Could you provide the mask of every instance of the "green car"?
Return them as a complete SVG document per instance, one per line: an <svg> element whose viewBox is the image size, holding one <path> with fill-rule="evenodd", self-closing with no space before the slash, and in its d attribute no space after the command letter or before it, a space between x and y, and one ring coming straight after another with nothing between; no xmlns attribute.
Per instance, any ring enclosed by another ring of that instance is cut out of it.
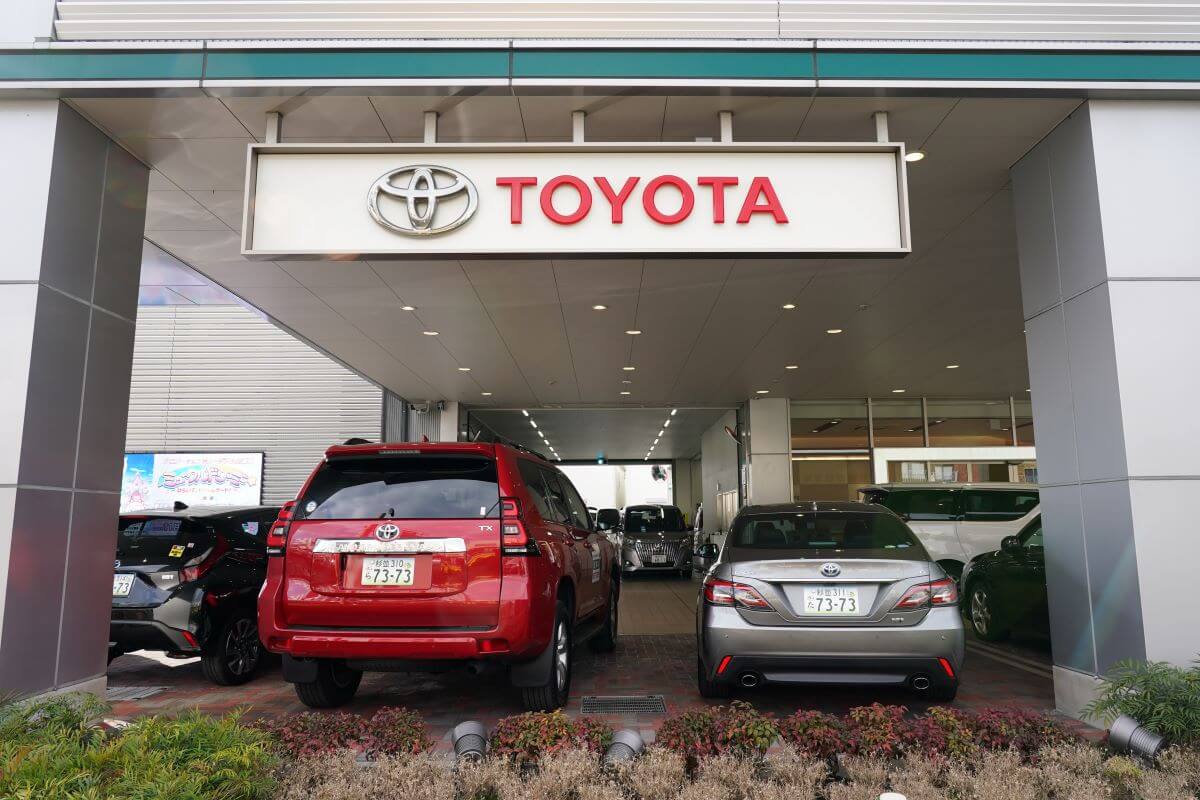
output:
<svg viewBox="0 0 1200 800"><path fill-rule="evenodd" d="M963 607L974 633L982 640L997 641L1007 638L1014 630L1045 635L1049 634L1048 611L1044 559L1042 519L1039 513L1016 535L1003 538L1000 550L977 556L968 563L961 577Z"/></svg>

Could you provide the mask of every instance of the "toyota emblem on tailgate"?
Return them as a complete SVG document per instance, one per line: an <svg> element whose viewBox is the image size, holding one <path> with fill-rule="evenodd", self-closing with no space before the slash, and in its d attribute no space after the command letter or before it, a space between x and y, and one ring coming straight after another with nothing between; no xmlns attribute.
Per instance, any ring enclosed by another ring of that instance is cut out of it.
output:
<svg viewBox="0 0 1200 800"><path fill-rule="evenodd" d="M382 541L391 541L398 537L400 530L398 526L390 523L385 523L377 527L374 534L376 538Z"/></svg>
<svg viewBox="0 0 1200 800"><path fill-rule="evenodd" d="M431 165L410 165L387 172L376 180L369 189L367 200L368 211L376 222L392 231L409 236L426 236L444 233L459 227L470 219L478 207L478 194L475 186L466 176L454 169ZM380 205L381 193L393 197L404 204L400 219L386 217ZM454 203L457 216L449 217L443 214L443 220L438 224L438 212L443 202L465 193L465 203Z"/></svg>
<svg viewBox="0 0 1200 800"><path fill-rule="evenodd" d="M837 577L841 572L841 568L837 563L831 562L827 562L820 567L820 571L823 576L832 578L833 577Z"/></svg>

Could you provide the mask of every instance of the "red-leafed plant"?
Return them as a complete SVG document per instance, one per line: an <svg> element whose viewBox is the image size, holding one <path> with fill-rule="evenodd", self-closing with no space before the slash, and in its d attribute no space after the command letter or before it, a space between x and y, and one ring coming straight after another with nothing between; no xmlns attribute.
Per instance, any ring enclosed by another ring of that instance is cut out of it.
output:
<svg viewBox="0 0 1200 800"><path fill-rule="evenodd" d="M800 752L820 758L828 758L846 750L846 730L843 721L837 717L823 712L812 710L800 710L780 720L778 726L781 738Z"/></svg>
<svg viewBox="0 0 1200 800"><path fill-rule="evenodd" d="M656 736L656 744L684 755L693 764L699 759L723 754L744 755L762 755L779 735L779 730L772 716L760 713L748 703L735 701L731 705L684 712L665 721Z"/></svg>
<svg viewBox="0 0 1200 800"><path fill-rule="evenodd" d="M429 749L433 745L420 714L405 708L383 708L369 718L346 712L321 713L313 712L300 713L257 722L255 726L271 734L282 754L293 758L302 758L335 751L348 750L368 756L415 754Z"/></svg>
<svg viewBox="0 0 1200 800"><path fill-rule="evenodd" d="M552 712L531 712L502 719L497 723L490 736L489 747L492 755L508 759L523 765L532 765L545 756L573 748L585 748L597 752L604 750L612 740L613 732L610 726L593 718L572 719L560 710Z"/></svg>

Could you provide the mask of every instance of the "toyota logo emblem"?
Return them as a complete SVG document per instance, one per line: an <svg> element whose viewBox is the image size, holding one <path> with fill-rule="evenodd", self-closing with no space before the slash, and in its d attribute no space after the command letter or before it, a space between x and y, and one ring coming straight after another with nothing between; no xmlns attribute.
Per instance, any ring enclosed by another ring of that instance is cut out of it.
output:
<svg viewBox="0 0 1200 800"><path fill-rule="evenodd" d="M473 216L478 206L478 194L475 186L466 176L454 169L431 165L409 165L385 173L373 183L368 193L367 204L370 215L377 223L394 232L409 236L429 236L447 232L462 226ZM380 195L386 195L404 203L399 220L386 216L380 205ZM438 213L443 205L447 205L446 212ZM460 195L466 195L462 201Z"/></svg>
<svg viewBox="0 0 1200 800"><path fill-rule="evenodd" d="M399 527L393 524L387 523L378 526L375 531L375 537L382 541L390 541L396 539L400 533Z"/></svg>
<svg viewBox="0 0 1200 800"><path fill-rule="evenodd" d="M821 566L820 571L823 576L831 578L836 577L841 574L841 569L838 564L831 562L827 562Z"/></svg>

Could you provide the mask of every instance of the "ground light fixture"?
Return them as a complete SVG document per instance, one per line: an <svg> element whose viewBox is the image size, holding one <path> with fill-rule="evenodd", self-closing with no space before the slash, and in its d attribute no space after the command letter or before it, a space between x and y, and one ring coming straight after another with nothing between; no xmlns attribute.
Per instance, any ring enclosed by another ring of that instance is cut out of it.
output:
<svg viewBox="0 0 1200 800"><path fill-rule="evenodd" d="M452 732L453 749L457 760L476 762L482 760L486 754L487 744L487 731L483 723L473 720L469 720L456 725Z"/></svg>
<svg viewBox="0 0 1200 800"><path fill-rule="evenodd" d="M645 745L644 741L638 732L632 729L626 728L615 732L611 742L602 756L601 763L607 765L636 759L644 749Z"/></svg>
<svg viewBox="0 0 1200 800"><path fill-rule="evenodd" d="M923 160L926 154L920 150L914 150L907 153L904 158L906 162L914 163Z"/></svg>
<svg viewBox="0 0 1200 800"><path fill-rule="evenodd" d="M1126 752L1151 760L1156 759L1166 745L1166 741L1164 737L1150 731L1134 718L1127 715L1120 715L1112 724L1109 731L1109 745L1120 752Z"/></svg>

